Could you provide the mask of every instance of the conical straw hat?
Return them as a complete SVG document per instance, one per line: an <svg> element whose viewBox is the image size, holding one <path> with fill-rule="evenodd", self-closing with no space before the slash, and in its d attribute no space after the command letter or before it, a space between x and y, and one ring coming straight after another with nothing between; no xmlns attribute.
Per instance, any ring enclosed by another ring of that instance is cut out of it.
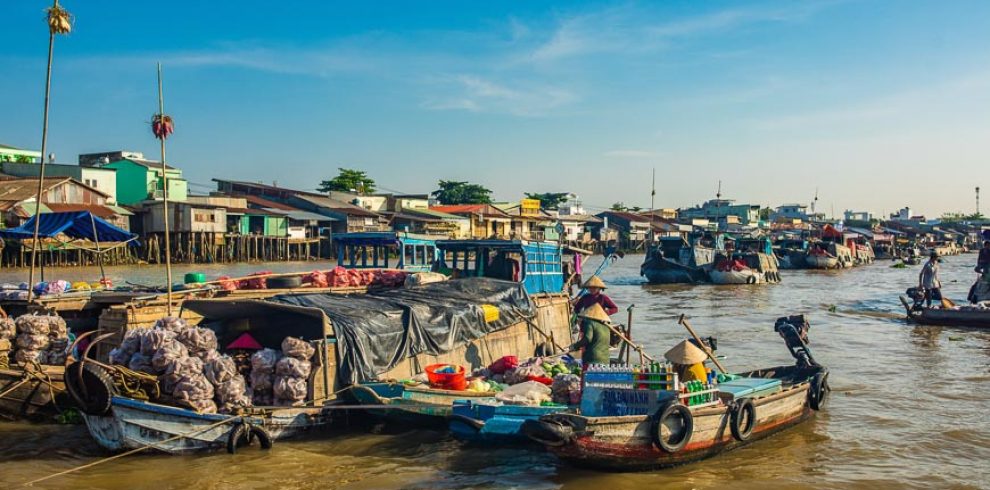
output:
<svg viewBox="0 0 990 490"><path fill-rule="evenodd" d="M597 288L606 289L607 288L604 282L597 276L593 276L584 283L582 287L586 289L593 287Z"/></svg>
<svg viewBox="0 0 990 490"><path fill-rule="evenodd" d="M664 355L666 359L673 363L686 365L690 365L700 363L707 359L707 354L686 339L668 351Z"/></svg>
<svg viewBox="0 0 990 490"><path fill-rule="evenodd" d="M607 324L611 324L611 320L600 304L594 303L579 313L578 318L585 318L598 321Z"/></svg>

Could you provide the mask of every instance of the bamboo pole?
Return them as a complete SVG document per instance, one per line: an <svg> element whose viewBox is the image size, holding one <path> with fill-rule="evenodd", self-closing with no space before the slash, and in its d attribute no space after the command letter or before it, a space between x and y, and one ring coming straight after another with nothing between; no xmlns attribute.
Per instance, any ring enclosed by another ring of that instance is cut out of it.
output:
<svg viewBox="0 0 990 490"><path fill-rule="evenodd" d="M45 172L49 114L54 41L56 32L49 24L50 37L49 39L48 58L46 72L46 81L44 103L41 157L35 207L35 218L28 285L27 302L30 303L32 299L34 281L40 224L40 209L43 199L43 184ZM52 9L58 9L58 0L54 0Z"/></svg>
<svg viewBox="0 0 990 490"><path fill-rule="evenodd" d="M169 225L168 192L168 183L166 159L166 147L165 143L166 135L163 129L163 134L159 136L161 155L161 165L163 189L163 223L164 231L167 291L167 315L172 316L172 296L173 282L171 266L170 232ZM158 63L158 84L159 106L159 115L163 128L165 126L165 119L161 63Z"/></svg>
<svg viewBox="0 0 990 490"><path fill-rule="evenodd" d="M700 347L713 362L723 374L729 374L727 371L716 358L714 354L704 343L687 321L685 315L682 314L679 319L678 323L685 327L695 340Z"/></svg>

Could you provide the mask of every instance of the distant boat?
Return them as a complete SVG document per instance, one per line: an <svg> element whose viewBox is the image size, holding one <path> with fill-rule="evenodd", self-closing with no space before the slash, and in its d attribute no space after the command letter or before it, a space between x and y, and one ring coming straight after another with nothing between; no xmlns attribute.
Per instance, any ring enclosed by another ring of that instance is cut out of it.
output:
<svg viewBox="0 0 990 490"><path fill-rule="evenodd" d="M709 281L708 271L711 267L717 252L721 250L720 240L714 240L713 246L707 246L702 243L704 237L700 235L695 235L691 243L680 237L663 237L652 247L641 267L641 275L646 277L649 283L654 284L702 283Z"/></svg>

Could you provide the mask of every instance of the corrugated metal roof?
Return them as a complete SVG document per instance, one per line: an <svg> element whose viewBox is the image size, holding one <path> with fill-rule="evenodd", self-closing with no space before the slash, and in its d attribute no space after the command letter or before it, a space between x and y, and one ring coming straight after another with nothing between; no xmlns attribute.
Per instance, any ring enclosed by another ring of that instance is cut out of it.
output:
<svg viewBox="0 0 990 490"><path fill-rule="evenodd" d="M297 198L311 203L321 207L353 216L376 217L380 216L379 214L358 206L352 204L334 200L327 197L320 197L300 194L296 196Z"/></svg>
<svg viewBox="0 0 990 490"><path fill-rule="evenodd" d="M94 215L101 218L107 218L116 216L122 214L108 206L101 205L79 204L63 204L49 203L45 205L53 212L69 212L88 211ZM127 212L127 216L132 213Z"/></svg>
<svg viewBox="0 0 990 490"><path fill-rule="evenodd" d="M266 209L286 216L293 220L302 221L340 221L335 218L297 209L287 210L268 208Z"/></svg>

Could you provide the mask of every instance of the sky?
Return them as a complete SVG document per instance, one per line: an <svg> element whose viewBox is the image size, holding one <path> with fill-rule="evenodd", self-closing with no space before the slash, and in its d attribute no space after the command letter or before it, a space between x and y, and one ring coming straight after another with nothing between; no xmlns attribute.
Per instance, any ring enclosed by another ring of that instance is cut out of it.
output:
<svg viewBox="0 0 990 490"><path fill-rule="evenodd" d="M654 168L657 207L688 207L714 197L720 181L723 197L756 204L810 203L818 190L818 210L839 215L846 209L888 213L905 206L929 215L975 211L974 187L990 181L990 2L978 1L630 2L404 2L201 1L139 2L61 0L75 18L73 33L56 38L48 147L62 163L75 163L79 153L129 149L159 158L148 121L157 110L156 63L163 63L166 112L176 120L176 133L168 141L168 162L181 168L195 193L215 189L212 178L258 181L309 190L342 167L366 170L384 192L425 193L436 189L438 179L478 182L492 189L496 200L517 200L526 192L573 192L593 212L619 202L648 209ZM48 1L2 0L0 42L0 144L40 149L48 34L43 15Z"/></svg>

